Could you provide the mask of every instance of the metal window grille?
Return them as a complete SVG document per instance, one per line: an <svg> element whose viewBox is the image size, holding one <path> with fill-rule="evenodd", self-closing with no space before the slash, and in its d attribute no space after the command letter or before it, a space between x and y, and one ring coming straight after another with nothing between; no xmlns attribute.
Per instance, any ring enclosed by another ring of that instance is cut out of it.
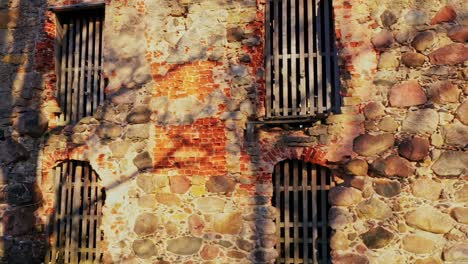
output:
<svg viewBox="0 0 468 264"><path fill-rule="evenodd" d="M339 112L340 103L337 57L334 32L332 0L268 0L266 7L266 36L265 46L266 82L266 118L323 116L331 112Z"/></svg>
<svg viewBox="0 0 468 264"><path fill-rule="evenodd" d="M328 208L328 190L334 186L329 169L327 168L297 160L286 160L277 164L274 169L273 176L274 193L272 199L272 205L276 207L277 211L276 223L277 227L277 240L276 249L278 252L278 257L275 263L291 263L295 264L300 263L326 264L331 263L329 252L329 237L330 232L327 222Z"/></svg>
<svg viewBox="0 0 468 264"><path fill-rule="evenodd" d="M103 39L102 34L104 19L104 9L102 5L95 8L83 10L68 9L62 10L57 10L56 59L57 87L57 98L63 113L59 117L60 122L69 122L73 123L86 116L92 115L96 110L99 104L103 102L104 98L104 82L102 74L102 45Z"/></svg>
<svg viewBox="0 0 468 264"><path fill-rule="evenodd" d="M73 160L64 162L54 168L56 189L56 197L54 213L49 223L49 228L48 233L50 246L44 263L100 263L103 256L103 254L99 247L104 235L100 228L102 214L101 210L105 200L105 190L99 186L99 178L88 162L78 161Z"/></svg>

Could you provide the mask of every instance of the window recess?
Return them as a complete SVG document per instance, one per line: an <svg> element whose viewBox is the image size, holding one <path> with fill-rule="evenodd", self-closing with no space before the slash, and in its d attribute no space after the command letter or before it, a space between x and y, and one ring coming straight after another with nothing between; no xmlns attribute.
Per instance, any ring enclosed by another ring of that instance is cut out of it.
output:
<svg viewBox="0 0 468 264"><path fill-rule="evenodd" d="M45 263L101 263L103 255L100 245L104 237L100 227L102 218L102 208L104 204L106 194L104 189L99 184L100 179L88 162L71 160L63 162L54 168L54 172L56 196L54 212L49 221L47 236L48 235L49 248L45 259Z"/></svg>
<svg viewBox="0 0 468 264"><path fill-rule="evenodd" d="M49 8L56 13L57 25L55 62L57 78L57 92L56 96L62 111L59 117L59 122L74 123L83 117L92 115L105 98L104 89L102 50L103 39L104 9L104 4L99 3L88 5L77 5L61 7L54 7Z"/></svg>
<svg viewBox="0 0 468 264"><path fill-rule="evenodd" d="M297 118L320 115L339 112L340 103L337 55L333 22L333 9L331 0L268 0L266 7L265 59L266 73L266 119Z"/></svg>
<svg viewBox="0 0 468 264"><path fill-rule="evenodd" d="M272 179L273 183L273 191L272 204L277 210L276 222L277 228L277 240L276 249L278 252L277 264L284 263L296 264L300 263L317 264L326 264L331 263L329 241L330 232L327 219L329 209L328 198L328 191L334 186L329 169L311 163L307 163L299 160L286 160L279 163L275 166Z"/></svg>

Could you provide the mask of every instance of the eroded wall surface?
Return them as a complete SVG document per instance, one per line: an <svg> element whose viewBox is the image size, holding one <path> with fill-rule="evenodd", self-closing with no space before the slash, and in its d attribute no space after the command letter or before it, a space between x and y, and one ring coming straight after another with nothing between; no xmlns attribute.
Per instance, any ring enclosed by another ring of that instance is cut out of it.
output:
<svg viewBox="0 0 468 264"><path fill-rule="evenodd" d="M87 160L100 177L107 194L101 226L105 239L101 245L106 263L272 263L276 257L275 208L271 206L272 186L271 174L276 163L285 159L299 159L330 167L337 185L330 193L331 254L335 263L436 263L467 260L467 141L466 67L467 11L460 1L335 1L336 33L340 57L343 104L340 113L302 129L256 126L252 135L246 133L248 121L264 116L265 85L263 69L264 0L182 0L174 1L152 0L106 1L104 36L104 72L107 79L106 101L93 116L84 118L76 124L60 124L55 116L61 111L55 96L54 48L55 18L47 7L94 1L0 1L0 18L2 94L1 113L0 157L3 189L2 208L4 259L9 263L40 262L45 254L47 220L53 214L56 195L52 168L65 159Z"/></svg>

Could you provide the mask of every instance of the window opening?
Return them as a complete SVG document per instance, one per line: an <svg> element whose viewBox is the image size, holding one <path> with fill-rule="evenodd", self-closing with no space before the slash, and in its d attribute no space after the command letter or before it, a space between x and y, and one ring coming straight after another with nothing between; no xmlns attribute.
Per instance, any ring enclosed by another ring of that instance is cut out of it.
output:
<svg viewBox="0 0 468 264"><path fill-rule="evenodd" d="M100 228L102 216L102 207L104 204L106 194L104 189L99 185L99 177L88 162L71 160L62 163L55 167L54 171L56 194L54 212L49 223L49 228L48 233L50 246L44 263L100 263L102 259L103 254L100 248L100 243L103 239L104 235Z"/></svg>
<svg viewBox="0 0 468 264"><path fill-rule="evenodd" d="M273 182L274 190L272 200L272 204L277 210L276 222L277 228L277 240L276 249L278 252L277 264L282 263L291 263L296 264L301 263L326 264L331 263L330 256L329 239L329 235L331 231L328 226L327 217L329 209L328 198L328 190L334 186L329 169L311 163L307 163L299 160L286 160L277 164L274 169L273 176Z"/></svg>
<svg viewBox="0 0 468 264"><path fill-rule="evenodd" d="M265 44L266 86L266 118L270 118L315 116L332 112L338 113L340 105L337 54L335 43L332 0L268 0L266 8L266 36Z"/></svg>
<svg viewBox="0 0 468 264"><path fill-rule="evenodd" d="M76 10L72 8L58 9L56 15L57 20L56 51L57 98L62 111L59 117L60 122L69 122L74 123L83 117L92 115L105 98L104 90L102 51L104 15L104 7L101 5L84 10L80 9Z"/></svg>

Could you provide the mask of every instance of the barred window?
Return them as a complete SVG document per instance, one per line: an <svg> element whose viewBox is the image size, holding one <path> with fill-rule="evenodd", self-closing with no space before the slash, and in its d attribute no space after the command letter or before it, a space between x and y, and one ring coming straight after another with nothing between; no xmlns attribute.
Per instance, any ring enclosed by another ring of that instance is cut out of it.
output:
<svg viewBox="0 0 468 264"><path fill-rule="evenodd" d="M266 69L266 119L319 116L325 116L331 112L338 113L340 108L340 103L337 57L333 21L332 0L268 0L266 7L265 61Z"/></svg>
<svg viewBox="0 0 468 264"><path fill-rule="evenodd" d="M48 236L50 245L46 256L45 263L100 263L103 256L100 246L100 242L104 237L100 227L102 216L102 209L105 199L105 190L99 184L99 177L88 162L72 160L63 162L54 168L54 172L56 196L54 212L49 222Z"/></svg>
<svg viewBox="0 0 468 264"><path fill-rule="evenodd" d="M104 82L102 74L102 35L104 20L104 4L99 5L71 6L53 9L56 13L57 22L56 43L56 53L55 60L57 79L57 98L62 111L58 119L62 122L74 123L83 117L92 115L96 110L99 104L103 102L104 98Z"/></svg>
<svg viewBox="0 0 468 264"><path fill-rule="evenodd" d="M327 217L329 208L328 199L328 190L334 186L329 169L311 163L307 163L299 160L286 160L279 163L275 166L272 179L274 188L272 200L272 204L277 210L276 222L277 230L277 240L276 249L278 252L278 257L275 263L291 263L296 264L301 263L326 264L331 263L330 256L329 239L330 229L328 228Z"/></svg>

